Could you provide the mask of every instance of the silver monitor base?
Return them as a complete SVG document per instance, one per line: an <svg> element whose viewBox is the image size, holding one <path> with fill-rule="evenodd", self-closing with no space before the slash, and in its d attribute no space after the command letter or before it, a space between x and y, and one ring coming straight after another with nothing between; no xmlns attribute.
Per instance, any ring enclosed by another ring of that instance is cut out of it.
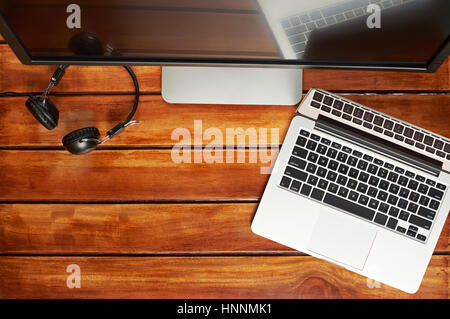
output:
<svg viewBox="0 0 450 319"><path fill-rule="evenodd" d="M258 68L224 67L162 67L162 98L169 103L204 104L238 104L261 105L293 105L298 104L302 96L302 69Z"/></svg>

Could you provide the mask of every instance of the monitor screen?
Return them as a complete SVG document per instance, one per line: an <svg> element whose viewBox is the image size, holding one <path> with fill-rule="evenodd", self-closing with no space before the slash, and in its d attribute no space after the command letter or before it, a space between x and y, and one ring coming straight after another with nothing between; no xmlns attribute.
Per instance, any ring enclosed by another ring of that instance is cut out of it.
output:
<svg viewBox="0 0 450 319"><path fill-rule="evenodd" d="M198 0L2 0L0 4L0 30L19 56L28 57L32 62L103 63L113 62L158 64L163 63L208 63L339 66L426 69L431 61L439 55L447 56L450 30L450 0Z"/></svg>

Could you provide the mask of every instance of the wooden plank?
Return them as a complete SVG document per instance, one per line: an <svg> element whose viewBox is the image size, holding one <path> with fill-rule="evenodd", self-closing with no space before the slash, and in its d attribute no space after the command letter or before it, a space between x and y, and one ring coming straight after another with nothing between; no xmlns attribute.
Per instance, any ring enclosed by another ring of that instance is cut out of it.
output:
<svg viewBox="0 0 450 319"><path fill-rule="evenodd" d="M172 254L176 253L191 254L243 254L247 253L256 254L260 253L269 254L301 253L251 233L250 225L257 207L257 203L227 204L130 204L117 205L101 204L96 205L72 204L0 204L0 254L159 254ZM448 219L436 247L437 252L449 251L448 239L449 235L450 219Z"/></svg>
<svg viewBox="0 0 450 319"><path fill-rule="evenodd" d="M203 152L198 150L184 152L191 157L190 163L177 163L172 158L171 150L131 150L127 151L111 150L93 152L82 157L72 155L65 151L9 151L2 150L0 154L0 201L32 200L71 201L78 200L101 201L194 200L237 200L242 199L257 200L261 195L268 176L261 173L261 168L270 167L270 162L264 163L256 150L233 150L218 156L224 163L211 163L201 162ZM250 163L254 158L257 163Z"/></svg>
<svg viewBox="0 0 450 319"><path fill-rule="evenodd" d="M134 86L129 74L125 71L123 67L117 66L102 67L98 66L74 66L67 70L63 80L54 90L54 92L88 92L92 93L105 92L113 93L124 92L134 92ZM48 86L51 76L57 67L49 65L43 66L34 65L30 66L22 65L15 55L7 45L0 45L0 91L31 92L41 92ZM143 66L145 67L134 67L142 92L150 92L148 93L160 92L161 67Z"/></svg>
<svg viewBox="0 0 450 319"><path fill-rule="evenodd" d="M415 91L419 90L434 91L450 91L450 67L449 58L435 74L420 73L350 70L305 70L303 89L308 90L311 86L336 91ZM88 92L106 92L115 93L132 92L133 86L128 74L120 67L110 66L106 67L96 66L75 66L68 70L64 79L54 91L71 93ZM55 69L55 66L25 66L21 64L7 45L0 45L0 87L1 91L36 92L42 91L46 87L51 76ZM159 93L161 89L160 75L161 71L160 67L142 66L134 68L139 79L142 91L146 93Z"/></svg>
<svg viewBox="0 0 450 319"><path fill-rule="evenodd" d="M172 132L178 128L185 128L191 133L191 144L204 145L211 143L213 139L194 140L194 121L201 120L200 135L210 128L217 128L223 136L223 143L226 144L227 129L234 129L233 133L243 138L246 130L254 129L258 136L257 145L281 144L297 107L283 106L218 105L188 105L168 104L159 96L143 96L135 118L140 120L141 124L132 127L104 145L110 147L169 147L180 142L178 137L172 138ZM61 140L64 135L81 127L97 126L102 134L124 119L133 102L133 96L57 96L51 98L60 111L59 126L52 131L48 131L30 115L24 106L26 98L0 98L0 108L2 117L0 121L0 147L48 147L61 147ZM342 94L347 98L381 111L444 136L450 137L450 95L441 94L435 95L415 95L411 94L397 95L382 94L366 95ZM235 145L256 146L252 139L235 139ZM278 136L272 139L271 135L278 131ZM240 127L243 131L235 131Z"/></svg>
<svg viewBox="0 0 450 319"><path fill-rule="evenodd" d="M150 257L74 257L0 257L0 298L187 298L199 299L208 298L380 298L384 299L395 298L448 298L448 265L450 256L433 256L420 288L416 294L407 294L383 284L376 288L364 277L332 264L307 256L270 257ZM69 274L66 270L68 266L74 264L80 266L80 288L67 288L67 282Z"/></svg>

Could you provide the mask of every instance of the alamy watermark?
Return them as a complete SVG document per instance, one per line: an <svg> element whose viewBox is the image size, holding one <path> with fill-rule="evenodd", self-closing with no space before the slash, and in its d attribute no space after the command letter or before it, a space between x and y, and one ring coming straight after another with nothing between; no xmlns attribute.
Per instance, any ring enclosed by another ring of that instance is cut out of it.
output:
<svg viewBox="0 0 450 319"><path fill-rule="evenodd" d="M66 11L69 14L66 20L66 24L67 28L72 29L80 29L81 27L81 7L77 4L71 4L67 6Z"/></svg>
<svg viewBox="0 0 450 319"><path fill-rule="evenodd" d="M69 264L65 271L71 274L67 277L66 283L67 287L71 289L76 288L81 288L81 270L79 265L75 264Z"/></svg>
<svg viewBox="0 0 450 319"><path fill-rule="evenodd" d="M177 128L172 131L171 140L178 141L173 147L171 153L171 158L174 163L244 163L261 163L260 174L270 174L275 159L279 151L279 129L255 128L226 128L224 133L221 129L214 127L209 127L204 130L202 120L194 120L194 128L193 132L186 128ZM244 151L248 148L248 152Z"/></svg>

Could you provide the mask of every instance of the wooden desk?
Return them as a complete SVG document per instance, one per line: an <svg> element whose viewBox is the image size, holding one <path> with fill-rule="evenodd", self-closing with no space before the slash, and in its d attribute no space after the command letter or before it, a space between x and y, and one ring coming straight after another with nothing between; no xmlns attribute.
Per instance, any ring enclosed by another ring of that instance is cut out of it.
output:
<svg viewBox="0 0 450 319"><path fill-rule="evenodd" d="M12 97L0 98L0 297L5 298L394 298L449 298L449 221L444 229L418 294L410 295L384 285L372 289L365 278L329 263L313 258L252 234L250 225L268 176L260 174L260 163L209 164L205 163L176 164L171 160L172 132L175 128L186 128L193 132L194 120L203 120L203 128L256 128L279 129L281 142L294 113L295 107L267 106L170 105L162 100L160 93L160 67L135 67L143 93L140 108L135 118L142 122L91 154L79 158L69 154L61 148L61 137L72 130L90 125L97 126L103 133L124 117L133 101L133 84L121 67L72 67L56 90L54 100L60 111L60 124L54 131L47 131L34 120L24 106L25 98ZM450 138L450 65L448 60L436 74L323 70L304 70L304 91L314 86L337 92L349 98L443 135ZM0 46L0 91L39 92L46 87L54 66L22 66L4 42ZM67 289L67 266L77 264L81 269L81 288ZM254 151L251 147L234 153L244 152L247 157Z"/></svg>

